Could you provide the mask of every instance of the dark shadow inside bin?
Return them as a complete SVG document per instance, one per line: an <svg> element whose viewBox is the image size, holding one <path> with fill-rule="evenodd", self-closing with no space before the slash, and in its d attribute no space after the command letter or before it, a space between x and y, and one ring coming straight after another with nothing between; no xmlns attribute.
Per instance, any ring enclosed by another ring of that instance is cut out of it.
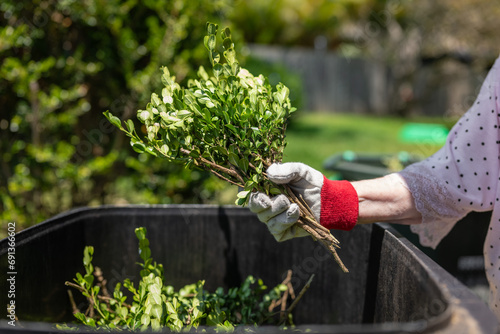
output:
<svg viewBox="0 0 500 334"><path fill-rule="evenodd" d="M296 291L300 290L312 273L316 274L313 283L295 310L294 319L298 325L322 325L328 332L342 330L352 333L364 330L374 333L388 331L372 325L379 323L393 323L390 328L407 331L430 331L450 325L454 310L465 307L472 323L478 321L488 328L496 325L496 320L484 303L407 241L399 237L382 225L359 225L349 232L333 231L341 243L340 256L351 272L345 275L324 248L310 238L303 238L277 243L262 224L247 210L243 208L193 205L173 206L140 206L85 208L64 213L16 235L16 314L21 322L37 321L54 322L72 321L71 308L64 282L72 279L76 272L83 272L82 258L85 245L94 245L94 265L101 267L111 291L117 282L129 278L137 282L139 277L137 242L134 232L135 227L146 227L153 258L164 265L167 283L177 288L201 280L206 280L205 288L212 291L219 287L227 288L238 285L249 275L262 278L269 287L281 282L290 268L293 272L292 283ZM1 281L6 282L7 264L7 245L4 239L0 244ZM4 293L0 298L4 306L7 301Z"/></svg>

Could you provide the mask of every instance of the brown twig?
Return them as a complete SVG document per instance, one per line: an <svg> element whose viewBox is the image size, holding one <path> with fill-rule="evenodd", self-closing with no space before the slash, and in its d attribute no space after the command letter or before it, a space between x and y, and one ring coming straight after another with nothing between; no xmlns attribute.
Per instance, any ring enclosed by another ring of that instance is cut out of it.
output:
<svg viewBox="0 0 500 334"><path fill-rule="evenodd" d="M87 298L89 305L86 311L85 312L85 316L90 316L92 319L94 316L94 302L91 296L89 295L88 294ZM84 288L77 284L70 282L66 281L64 285L72 287L82 292L88 293L87 292Z"/></svg>
<svg viewBox="0 0 500 334"><path fill-rule="evenodd" d="M86 290L84 288L77 284L67 281L66 280L65 285L68 286L72 287L80 291L81 292L86 292Z"/></svg>
<svg viewBox="0 0 500 334"><path fill-rule="evenodd" d="M98 283L97 285L100 286L101 290L103 295L107 297L111 297L106 287L106 285L107 281L104 279L102 271L99 267L96 266L94 272L96 278Z"/></svg>
<svg viewBox="0 0 500 334"><path fill-rule="evenodd" d="M244 187L244 184L240 184L231 180L228 178L222 175L215 171L208 168L205 169L210 172L216 176L224 181L228 182L239 187Z"/></svg>
<svg viewBox="0 0 500 334"><path fill-rule="evenodd" d="M65 285L68 286L72 287L82 292L86 292L86 290L84 288L77 284L67 281L66 280ZM96 297L100 300L105 302L108 303L113 300L117 301L114 298L107 296L96 295ZM94 304L92 298L90 297L86 298L88 299L92 307L93 307ZM130 309L132 306L126 303L124 303L120 304Z"/></svg>
<svg viewBox="0 0 500 334"><path fill-rule="evenodd" d="M104 301L108 303L111 301L115 301L117 300L111 297L103 296L98 295L97 298L102 301ZM130 309L132 307L131 305L124 302L120 304ZM113 311L111 310L107 310L111 312Z"/></svg>
<svg viewBox="0 0 500 334"><path fill-rule="evenodd" d="M200 156L198 159L202 162L219 171L220 172L225 173L236 178L237 179L241 181L243 180L240 174L235 171L219 165L207 159ZM180 147L179 151L185 155L188 155L192 152L188 150Z"/></svg>
<svg viewBox="0 0 500 334"><path fill-rule="evenodd" d="M284 316L281 320L281 324L283 324L286 320L288 316L293 310L296 306L305 293L309 288L314 277L314 274L312 274L300 292L297 296L292 303L285 312Z"/></svg>
<svg viewBox="0 0 500 334"><path fill-rule="evenodd" d="M281 301L280 319L280 323L284 321L286 316L286 302L290 293L290 289L291 285L290 285L292 274L292 270L288 270L286 279L282 282L282 284L287 286L287 290L285 290L282 296ZM292 294L293 292L293 287L292 289Z"/></svg>
<svg viewBox="0 0 500 334"><path fill-rule="evenodd" d="M286 320L287 315L286 310L287 303L288 297L295 299L295 293L293 287L291 283L292 274L293 274L292 270L288 270L287 275L283 281L282 281L281 285L284 285L288 288L283 293L279 299L273 299L267 310L271 313L276 307L281 306L280 311L272 313L271 316L277 315L279 312L280 318L279 322L283 324Z"/></svg>
<svg viewBox="0 0 500 334"><path fill-rule="evenodd" d="M245 184L245 181L238 171L235 168L235 166L231 165L230 168L234 173L235 177L242 183L240 184Z"/></svg>
<svg viewBox="0 0 500 334"><path fill-rule="evenodd" d="M73 295L70 289L68 289L67 292L69 297L73 312L73 314L80 313L82 313L81 312L76 305L75 301L74 300Z"/></svg>
<svg viewBox="0 0 500 334"><path fill-rule="evenodd" d="M291 279L285 284L288 288L288 290L292 299L295 299L296 298L295 293L293 287L291 283Z"/></svg>

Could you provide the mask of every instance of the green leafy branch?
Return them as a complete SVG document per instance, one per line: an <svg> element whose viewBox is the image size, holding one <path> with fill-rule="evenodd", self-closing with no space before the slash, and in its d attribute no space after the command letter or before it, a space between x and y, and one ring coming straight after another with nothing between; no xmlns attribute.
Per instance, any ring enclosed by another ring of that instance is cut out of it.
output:
<svg viewBox="0 0 500 334"><path fill-rule="evenodd" d="M229 289L226 294L221 287L212 293L205 290L203 281L187 285L177 291L171 286L164 284L165 280L163 266L153 261L145 227L134 230L139 242L139 251L142 261L140 275L141 279L137 287L128 279L116 284L112 296L106 289L106 282L100 269L92 266L93 247L89 246L85 247L83 260L85 275L77 273L73 281L65 284L76 289L87 299L89 305L85 313L78 310L72 301L75 317L79 323L95 329L140 330L152 330L169 329L176 332L201 329L209 326L217 331L230 332L240 325L256 326L266 324L282 325L291 324L292 320L290 313L300 299L302 292L296 298L290 283L291 271L283 282L269 290L262 280L249 275L240 286ZM133 301L128 303L122 287L129 291ZM77 329L66 325L58 325L60 329ZM294 300L290 307L285 307L288 299ZM274 310L281 306L281 311Z"/></svg>
<svg viewBox="0 0 500 334"><path fill-rule="evenodd" d="M343 270L347 272L335 249L339 247L339 242L331 235L330 231L319 224L303 199L296 196L288 186L279 186L271 182L264 172L272 163L281 162L286 144L285 133L289 117L296 109L292 107L289 97L289 89L281 83L273 87L263 75L255 76L239 65L229 28L222 29L220 36L222 40L222 56L217 50L217 37L218 25L207 22L207 34L204 40L212 67L212 77L207 73L203 67L199 67L198 78L189 80L186 87L181 87L165 66L161 70L161 78L164 86L160 95L152 92L151 99L145 109L137 110L137 118L144 125L140 127L145 130L145 137L141 136L135 128L133 120L127 120L123 126L121 120L108 111L104 113L108 120L129 136L132 148L137 152L146 153L172 161L185 164L189 168L198 168L206 170L226 181L243 189L238 195L237 204L242 205L246 204L252 191L260 191L273 195L283 193L300 206L301 215L298 224L329 249Z"/></svg>

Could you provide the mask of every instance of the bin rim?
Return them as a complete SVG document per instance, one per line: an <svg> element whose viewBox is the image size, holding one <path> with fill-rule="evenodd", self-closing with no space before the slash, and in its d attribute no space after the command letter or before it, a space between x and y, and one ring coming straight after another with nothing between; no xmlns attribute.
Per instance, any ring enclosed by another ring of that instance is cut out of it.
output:
<svg viewBox="0 0 500 334"><path fill-rule="evenodd" d="M75 218L81 219L81 215L90 215L97 214L101 212L112 212L123 213L123 210L143 210L152 209L156 210L161 209L175 208L180 209L200 209L204 210L221 208L225 210L245 209L235 205L200 204L117 204L104 204L106 205L76 207L62 212L46 219L46 220L16 232L16 247L28 242L32 237L46 234L65 225L72 224ZM0 255L6 254L9 241L7 237L0 240Z"/></svg>
<svg viewBox="0 0 500 334"><path fill-rule="evenodd" d="M492 310L469 289L465 285L430 258L426 254L390 225L389 223L374 223L374 228L378 228L385 234L384 237L389 237L393 238L404 247L410 250L409 254L418 262L421 267L426 268L430 278L435 284L439 284L441 287L442 296L447 303L446 309L441 313L429 319L428 320L424 333L436 331L453 322L460 322L459 318L469 315L468 319L474 319L481 333L500 333L500 324L497 319Z"/></svg>

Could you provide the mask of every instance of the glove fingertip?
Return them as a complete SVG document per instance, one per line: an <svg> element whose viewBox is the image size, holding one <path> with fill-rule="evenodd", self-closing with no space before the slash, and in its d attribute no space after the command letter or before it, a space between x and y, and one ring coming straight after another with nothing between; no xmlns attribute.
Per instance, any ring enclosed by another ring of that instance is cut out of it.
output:
<svg viewBox="0 0 500 334"><path fill-rule="evenodd" d="M294 177L294 173L290 167L290 163L283 163L285 164L278 163L274 163L268 168L266 172L270 180L275 183L280 184L287 183Z"/></svg>
<svg viewBox="0 0 500 334"><path fill-rule="evenodd" d="M258 192L250 194L250 197L248 205L249 210L254 213L259 213L267 209L271 206L271 199L266 195L263 193Z"/></svg>
<svg viewBox="0 0 500 334"><path fill-rule="evenodd" d="M287 212L288 220L294 220L294 221L298 220L298 219L300 215L300 210L299 206L295 203L292 203L289 208Z"/></svg>

